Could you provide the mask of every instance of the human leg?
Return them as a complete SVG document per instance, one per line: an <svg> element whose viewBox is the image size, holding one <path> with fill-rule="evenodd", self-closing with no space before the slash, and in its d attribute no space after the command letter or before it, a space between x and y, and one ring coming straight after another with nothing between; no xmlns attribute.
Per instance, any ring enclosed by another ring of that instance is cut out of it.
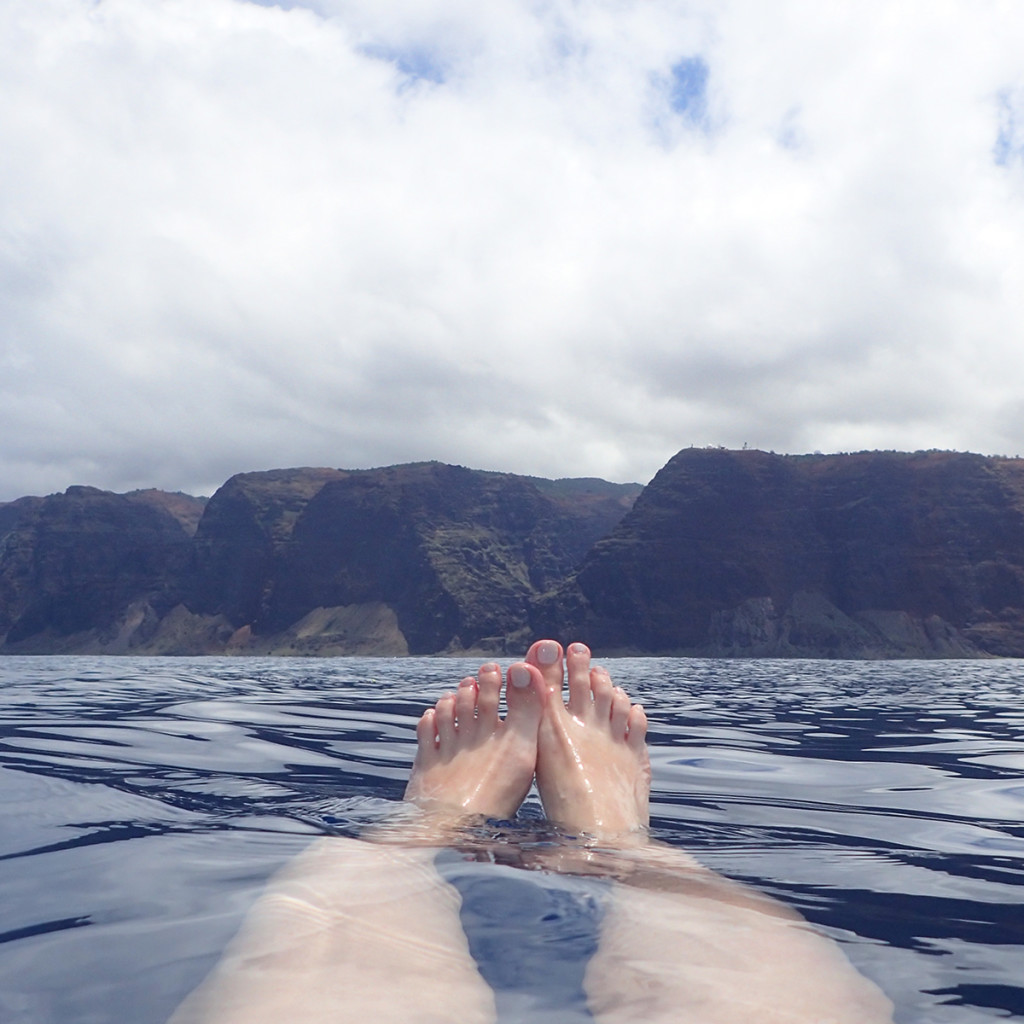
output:
<svg viewBox="0 0 1024 1024"><path fill-rule="evenodd" d="M273 879L211 975L180 1007L169 1024L280 1024L291 1021L315 1024L361 1021L389 1024L445 1024L454 1018L478 1024L490 1024L495 1018L494 996L477 971L459 922L460 897L432 867L436 850L426 846L408 848L337 837L317 841Z"/></svg>
<svg viewBox="0 0 1024 1024"><path fill-rule="evenodd" d="M892 1004L875 985L857 972L836 944L813 930L798 914L750 890L694 868L683 853L677 862L671 852L650 843L646 848L623 851L613 869L621 883L614 886L602 925L598 949L588 965L584 983L591 1012L600 1024L671 1024L684 1020L702 1024L870 1024L891 1024Z"/></svg>
<svg viewBox="0 0 1024 1024"><path fill-rule="evenodd" d="M647 834L650 769L646 748L646 717L610 680L603 670L592 668L586 646L573 643L565 654L550 640L532 646L526 658L542 675L549 692L538 734L537 780L546 813L557 823L594 838L591 847L557 849L547 856L550 870L597 874L616 880L603 920L598 948L587 969L584 983L591 1011L600 1024L667 1024L685 1020L701 1024L875 1024L891 1022L891 1004L873 984L856 972L837 945L817 933L793 911L755 891L709 872L683 851L651 841ZM563 674L568 675L568 701L562 699Z"/></svg>
<svg viewBox="0 0 1024 1024"><path fill-rule="evenodd" d="M325 1024L346 1020L391 1024L443 1024L455 1019L472 1024L489 1024L496 1016L493 992L480 976L459 921L459 893L442 879L432 864L438 848L445 846L468 816L512 817L532 782L540 708L547 697L538 671L523 664L510 669L507 717L498 717L501 675L496 665L486 665L423 715L417 729L417 752L405 799L423 811L402 826L379 830L369 841L333 837L318 841L281 871L258 901L213 973L179 1008L170 1024L281 1024L286 1021Z"/></svg>

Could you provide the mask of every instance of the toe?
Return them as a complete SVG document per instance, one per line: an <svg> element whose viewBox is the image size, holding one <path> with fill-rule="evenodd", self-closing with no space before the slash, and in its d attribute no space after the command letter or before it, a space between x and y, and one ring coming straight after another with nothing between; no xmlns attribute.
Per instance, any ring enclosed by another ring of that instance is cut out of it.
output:
<svg viewBox="0 0 1024 1024"><path fill-rule="evenodd" d="M456 727L460 737L467 738L474 734L476 725L477 681L472 677L466 677L461 681L455 696L455 705Z"/></svg>
<svg viewBox="0 0 1024 1024"><path fill-rule="evenodd" d="M588 677L588 682L592 696L596 721L606 722L610 721L615 688L609 675L605 669L599 667L591 671Z"/></svg>
<svg viewBox="0 0 1024 1024"><path fill-rule="evenodd" d="M527 653L525 661L538 669L549 692L561 695L563 679L563 670L562 647L554 640L541 640L532 645Z"/></svg>
<svg viewBox="0 0 1024 1024"><path fill-rule="evenodd" d="M424 712L418 722L416 731L418 748L417 756L420 760L430 763L437 755L437 731L435 721L435 710L431 708Z"/></svg>
<svg viewBox="0 0 1024 1024"><path fill-rule="evenodd" d="M523 662L512 665L508 670L506 696L507 707L506 726L525 735L536 737L545 704L549 696L547 686L540 670L536 666Z"/></svg>
<svg viewBox="0 0 1024 1024"><path fill-rule="evenodd" d="M614 686L612 698L611 719L611 728L612 736L616 739L626 739L627 722L631 706L629 698L621 688Z"/></svg>
<svg viewBox="0 0 1024 1024"><path fill-rule="evenodd" d="M647 719L645 710L641 704L635 704L630 710L627 721L627 742L631 748L638 751L645 749L645 739L647 731Z"/></svg>
<svg viewBox="0 0 1024 1024"><path fill-rule="evenodd" d="M480 727L492 732L498 721L499 703L502 677L500 667L494 663L488 663L481 666L477 676L478 687L477 700L477 720Z"/></svg>
<svg viewBox="0 0 1024 1024"><path fill-rule="evenodd" d="M568 708L573 715L581 717L591 709L590 652L586 645L579 643L572 643L566 651L566 663L569 695Z"/></svg>
<svg viewBox="0 0 1024 1024"><path fill-rule="evenodd" d="M455 728L456 698L454 694L446 693L436 704L434 717L437 731L440 753L444 754L450 751L454 745L456 736Z"/></svg>

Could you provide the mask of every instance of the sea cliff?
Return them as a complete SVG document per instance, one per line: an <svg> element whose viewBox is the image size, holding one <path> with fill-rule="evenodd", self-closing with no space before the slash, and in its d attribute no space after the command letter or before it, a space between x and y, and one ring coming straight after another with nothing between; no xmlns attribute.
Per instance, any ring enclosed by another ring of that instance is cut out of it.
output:
<svg viewBox="0 0 1024 1024"><path fill-rule="evenodd" d="M349 654L519 653L532 635L584 639L599 652L754 657L975 657L1024 655L1024 461L948 452L789 456L757 451L690 448L677 453L646 487L595 480L548 480L427 463L364 470L292 469L235 475L208 500L152 490L118 495L86 486L0 505L0 652Z"/></svg>
<svg viewBox="0 0 1024 1024"><path fill-rule="evenodd" d="M653 479L630 512L607 537L598 542L568 580L538 603L533 617L537 631L579 636L599 649L653 653L775 657L965 657L1024 654L1024 461L945 452L900 453L878 452L824 456L782 456L756 451L689 449L678 453Z"/></svg>

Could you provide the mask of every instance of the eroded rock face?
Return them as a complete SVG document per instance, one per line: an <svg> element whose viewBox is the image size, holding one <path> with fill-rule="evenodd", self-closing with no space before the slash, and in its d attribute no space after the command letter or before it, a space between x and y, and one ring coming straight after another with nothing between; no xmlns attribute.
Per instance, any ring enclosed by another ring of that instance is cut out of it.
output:
<svg viewBox="0 0 1024 1024"><path fill-rule="evenodd" d="M597 538L607 532L629 508L641 487L582 480L546 481L431 463L361 471L297 469L234 476L208 502L155 491L116 495L89 488L72 488L65 494L0 505L0 639L0 651L154 653L406 654L477 649L496 653L527 639L529 599L560 582Z"/></svg>
<svg viewBox="0 0 1024 1024"><path fill-rule="evenodd" d="M190 575L185 588L188 611L207 616L223 615L236 629L264 619L274 583L275 568L283 549L288 546L295 523L311 499L330 481L344 477L343 471L317 468L292 469L238 474L227 481L209 501L195 533Z"/></svg>
<svg viewBox="0 0 1024 1024"><path fill-rule="evenodd" d="M537 603L533 618L539 631L582 637L597 648L718 655L835 657L960 656L1024 653L1024 462L954 453L869 453L835 456L776 456L761 452L690 449L677 454L655 478L611 535L595 545L572 580Z"/></svg>
<svg viewBox="0 0 1024 1024"><path fill-rule="evenodd" d="M312 609L379 603L393 609L410 654L469 649L502 650L510 642L520 645L528 634L528 611L531 598L563 579L589 546L626 511L636 491L595 481L577 492L571 482L544 482L545 492L528 478L432 463L355 472L325 485L297 519L290 543L280 554L267 616L255 624L256 633L283 631Z"/></svg>
<svg viewBox="0 0 1024 1024"><path fill-rule="evenodd" d="M118 495L87 488L0 505L0 651L319 654L518 653L537 635L586 640L597 650L732 656L911 657L1024 656L1024 462L952 453L865 453L841 456L791 456L693 449L678 453L636 500L639 487L584 480L548 481L430 463L358 471L299 469L237 475L209 501L151 491Z"/></svg>
<svg viewBox="0 0 1024 1024"><path fill-rule="evenodd" d="M150 629L180 598L180 587L191 549L191 538L179 518L158 503L85 487L71 487L64 493L36 500L19 515L0 543L0 635L6 635L5 650L24 652L85 649L105 638L115 647L126 614L137 619L136 628Z"/></svg>

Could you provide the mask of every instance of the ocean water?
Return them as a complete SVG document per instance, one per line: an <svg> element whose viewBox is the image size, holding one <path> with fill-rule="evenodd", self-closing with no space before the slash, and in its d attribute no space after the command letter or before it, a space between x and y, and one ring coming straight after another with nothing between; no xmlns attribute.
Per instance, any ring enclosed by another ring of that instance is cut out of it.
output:
<svg viewBox="0 0 1024 1024"><path fill-rule="evenodd" d="M0 659L0 1020L6 1024L161 1024L208 971L271 874L319 835L349 834L393 816L414 754L414 724L421 710L477 664L454 659L120 659L51 657ZM893 999L899 1024L1024 1020L1024 662L827 662L612 659L612 676L648 708L653 771L652 832L707 864L795 907L831 938ZM525 949L519 970L565 987L568 1007L595 939L595 903L572 880L510 869L500 855L465 866L466 926L483 973L501 990L509 942ZM531 795L517 824L493 827L507 849L544 829L539 802Z"/></svg>

